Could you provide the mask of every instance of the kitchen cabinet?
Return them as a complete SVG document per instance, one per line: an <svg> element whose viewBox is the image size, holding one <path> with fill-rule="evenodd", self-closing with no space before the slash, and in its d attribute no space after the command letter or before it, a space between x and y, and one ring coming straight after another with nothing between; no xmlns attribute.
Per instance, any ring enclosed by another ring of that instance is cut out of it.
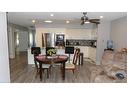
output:
<svg viewBox="0 0 127 95"><path fill-rule="evenodd" d="M96 62L96 48L92 47L89 47L89 50L88 53L89 51L88 56L92 61Z"/></svg>

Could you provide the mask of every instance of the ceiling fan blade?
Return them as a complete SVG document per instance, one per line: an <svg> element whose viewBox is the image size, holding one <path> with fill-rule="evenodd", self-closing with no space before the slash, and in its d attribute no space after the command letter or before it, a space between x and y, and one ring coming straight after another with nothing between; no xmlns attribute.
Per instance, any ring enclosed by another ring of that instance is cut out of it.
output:
<svg viewBox="0 0 127 95"><path fill-rule="evenodd" d="M89 19L89 20L91 23L100 24L100 19Z"/></svg>
<svg viewBox="0 0 127 95"><path fill-rule="evenodd" d="M96 22L96 24L100 24L100 22Z"/></svg>
<svg viewBox="0 0 127 95"><path fill-rule="evenodd" d="M88 19L91 21L100 21L100 19Z"/></svg>
<svg viewBox="0 0 127 95"><path fill-rule="evenodd" d="M90 21L91 23L100 24L100 22L98 21Z"/></svg>

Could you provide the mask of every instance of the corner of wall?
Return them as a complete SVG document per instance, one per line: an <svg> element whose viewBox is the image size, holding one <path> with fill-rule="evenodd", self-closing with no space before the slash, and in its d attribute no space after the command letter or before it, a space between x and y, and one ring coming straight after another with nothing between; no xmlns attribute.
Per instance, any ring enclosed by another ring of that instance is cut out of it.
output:
<svg viewBox="0 0 127 95"><path fill-rule="evenodd" d="M112 23L108 21L106 22L101 22L100 26L99 24L98 27L97 40L97 54L96 58L99 63L101 59L105 48L106 48L107 44L107 40L110 40L111 24Z"/></svg>

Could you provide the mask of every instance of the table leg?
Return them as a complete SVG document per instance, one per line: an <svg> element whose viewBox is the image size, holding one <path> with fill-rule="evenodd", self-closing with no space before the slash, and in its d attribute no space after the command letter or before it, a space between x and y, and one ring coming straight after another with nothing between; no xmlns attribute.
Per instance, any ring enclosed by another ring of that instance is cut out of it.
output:
<svg viewBox="0 0 127 95"><path fill-rule="evenodd" d="M65 62L63 63L62 74L62 79L65 80Z"/></svg>
<svg viewBox="0 0 127 95"><path fill-rule="evenodd" d="M39 63L39 71L40 77L40 81L42 81L42 63Z"/></svg>
<svg viewBox="0 0 127 95"><path fill-rule="evenodd" d="M82 52L81 61L81 65L83 65L83 54Z"/></svg>

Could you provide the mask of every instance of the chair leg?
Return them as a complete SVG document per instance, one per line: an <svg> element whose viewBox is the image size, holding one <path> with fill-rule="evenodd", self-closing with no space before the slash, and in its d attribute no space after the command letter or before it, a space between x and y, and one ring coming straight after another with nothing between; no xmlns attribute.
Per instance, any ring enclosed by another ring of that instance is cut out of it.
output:
<svg viewBox="0 0 127 95"><path fill-rule="evenodd" d="M47 78L49 78L49 68L47 68Z"/></svg>
<svg viewBox="0 0 127 95"><path fill-rule="evenodd" d="M72 70L72 71L74 75L74 70Z"/></svg>
<svg viewBox="0 0 127 95"><path fill-rule="evenodd" d="M49 75L51 75L51 67L49 67Z"/></svg>
<svg viewBox="0 0 127 95"><path fill-rule="evenodd" d="M35 77L36 79L38 75L38 71L37 70Z"/></svg>
<svg viewBox="0 0 127 95"><path fill-rule="evenodd" d="M42 69L43 73L45 69L43 67Z"/></svg>
<svg viewBox="0 0 127 95"><path fill-rule="evenodd" d="M39 73L39 69L37 67L36 72L35 78L37 78L37 77Z"/></svg>

